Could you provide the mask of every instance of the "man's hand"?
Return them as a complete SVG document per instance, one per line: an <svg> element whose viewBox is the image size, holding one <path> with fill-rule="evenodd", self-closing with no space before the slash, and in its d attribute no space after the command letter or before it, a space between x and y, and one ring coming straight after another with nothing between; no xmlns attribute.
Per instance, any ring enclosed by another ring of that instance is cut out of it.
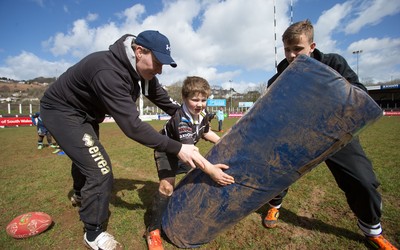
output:
<svg viewBox="0 0 400 250"><path fill-rule="evenodd" d="M199 153L199 149L195 146L191 144L182 144L182 147L177 156L181 160L185 163L189 165L193 168L196 168L196 165L203 169L205 166L203 162L203 158L205 161L205 158Z"/></svg>

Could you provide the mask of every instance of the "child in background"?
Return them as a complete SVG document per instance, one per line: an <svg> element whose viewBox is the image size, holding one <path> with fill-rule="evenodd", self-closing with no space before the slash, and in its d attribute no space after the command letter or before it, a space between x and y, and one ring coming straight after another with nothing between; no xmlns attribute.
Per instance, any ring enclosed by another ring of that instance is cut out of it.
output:
<svg viewBox="0 0 400 250"><path fill-rule="evenodd" d="M39 150L43 148L44 146L43 142L45 135L49 146L53 148L57 148L57 145L53 144L52 140L52 136L49 131L48 131L44 125L40 116L40 112L37 112L31 116L31 118L33 125L37 127L37 131L38 137L37 145Z"/></svg>
<svg viewBox="0 0 400 250"><path fill-rule="evenodd" d="M218 119L218 132L224 132L222 128L224 119L224 114L223 107L219 107L221 108L217 111L216 115Z"/></svg>

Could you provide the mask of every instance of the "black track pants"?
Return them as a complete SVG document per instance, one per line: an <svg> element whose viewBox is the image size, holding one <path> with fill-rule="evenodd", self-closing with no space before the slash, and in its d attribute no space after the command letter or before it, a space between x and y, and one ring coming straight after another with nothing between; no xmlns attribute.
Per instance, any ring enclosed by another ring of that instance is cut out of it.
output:
<svg viewBox="0 0 400 250"><path fill-rule="evenodd" d="M358 138L355 139L335 154L326 160L325 162L332 173L338 185L344 192L350 207L358 219L365 223L372 225L380 223L381 213L381 196L377 189L380 184L377 179L371 163L365 154L359 142ZM288 190L286 189L272 200L269 203L274 206L280 205Z"/></svg>
<svg viewBox="0 0 400 250"><path fill-rule="evenodd" d="M111 163L108 155L98 139L99 127L97 123L90 123L83 117L78 114L46 109L41 106L41 115L46 128L49 130L60 146L72 161L73 188L78 191L80 188L82 199L82 205L79 212L81 220L86 224L97 225L101 225L108 219L109 203L113 182L113 176Z"/></svg>

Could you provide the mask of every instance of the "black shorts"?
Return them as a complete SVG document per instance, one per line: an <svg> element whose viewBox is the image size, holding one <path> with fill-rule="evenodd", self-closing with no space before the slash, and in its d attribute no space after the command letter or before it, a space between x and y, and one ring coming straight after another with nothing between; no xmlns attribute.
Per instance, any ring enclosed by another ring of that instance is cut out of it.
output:
<svg viewBox="0 0 400 250"><path fill-rule="evenodd" d="M180 161L178 157L176 155L170 154L164 152L154 151L154 157L158 173L158 176L160 180L165 178L174 177L179 174L186 173L191 170L191 167L187 165Z"/></svg>

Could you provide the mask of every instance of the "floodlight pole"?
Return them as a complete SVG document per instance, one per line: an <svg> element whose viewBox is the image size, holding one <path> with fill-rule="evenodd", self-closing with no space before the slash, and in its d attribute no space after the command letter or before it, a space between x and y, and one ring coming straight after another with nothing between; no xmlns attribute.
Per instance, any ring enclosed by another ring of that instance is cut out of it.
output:
<svg viewBox="0 0 400 250"><path fill-rule="evenodd" d="M230 84L230 112L232 112L232 80L229 80Z"/></svg>
<svg viewBox="0 0 400 250"><path fill-rule="evenodd" d="M290 19L290 24L293 24L293 0L291 0L290 5L291 18Z"/></svg>
<svg viewBox="0 0 400 250"><path fill-rule="evenodd" d="M362 50L358 50L354 51L351 53L356 54L357 62L356 71L358 78L359 76L359 54L363 52Z"/></svg>
<svg viewBox="0 0 400 250"><path fill-rule="evenodd" d="M274 41L275 63L275 73L277 73L277 44L276 26L276 4L275 0L273 2L274 18Z"/></svg>

